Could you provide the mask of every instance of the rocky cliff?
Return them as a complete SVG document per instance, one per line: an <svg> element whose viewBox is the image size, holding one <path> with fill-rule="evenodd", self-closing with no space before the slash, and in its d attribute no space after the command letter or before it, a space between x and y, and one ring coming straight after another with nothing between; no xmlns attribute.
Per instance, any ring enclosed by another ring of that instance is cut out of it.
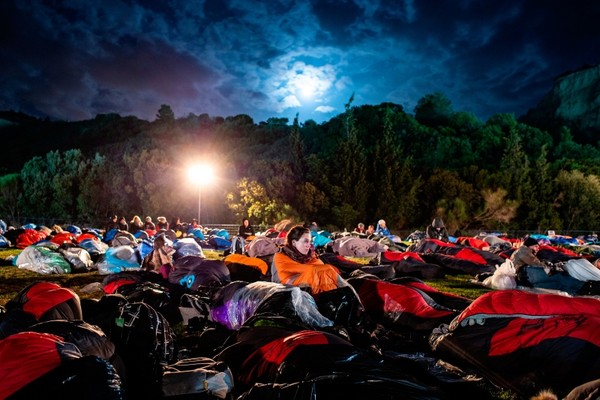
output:
<svg viewBox="0 0 600 400"><path fill-rule="evenodd" d="M521 119L528 124L553 131L563 125L568 126L576 138L584 142L593 143L597 142L600 138L600 65L587 67L571 73L565 74L557 78L552 89L540 102L537 107L531 110Z"/></svg>

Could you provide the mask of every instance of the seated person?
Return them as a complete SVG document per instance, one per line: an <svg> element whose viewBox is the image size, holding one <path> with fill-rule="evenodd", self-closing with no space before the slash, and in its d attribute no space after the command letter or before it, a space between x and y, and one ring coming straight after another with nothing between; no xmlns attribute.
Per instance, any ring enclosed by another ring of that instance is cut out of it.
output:
<svg viewBox="0 0 600 400"><path fill-rule="evenodd" d="M119 219L118 224L118 229L124 231L128 231L129 227L125 217L123 216Z"/></svg>
<svg viewBox="0 0 600 400"><path fill-rule="evenodd" d="M244 217L242 225L240 226L238 231L238 235L246 240L251 240L255 235L254 229L253 228L250 224L248 219Z"/></svg>
<svg viewBox="0 0 600 400"><path fill-rule="evenodd" d="M158 217L157 218L157 222L155 225L156 230L160 231L161 230L168 230L169 228L169 224L164 216L160 216Z"/></svg>
<svg viewBox="0 0 600 400"><path fill-rule="evenodd" d="M106 226L105 231L106 232L108 232L114 229L119 229L119 226L118 219L117 215L113 215L110 219Z"/></svg>
<svg viewBox="0 0 600 400"><path fill-rule="evenodd" d="M366 229L364 223L360 222L362 223L358 223L357 227L355 228L353 232L356 233L360 235L365 235L366 237Z"/></svg>
<svg viewBox="0 0 600 400"><path fill-rule="evenodd" d="M144 230L156 230L155 224L153 222L151 216L146 216L144 226Z"/></svg>
<svg viewBox="0 0 600 400"><path fill-rule="evenodd" d="M566 292L571 295L586 294L590 294L590 285L571 276L566 271L552 271L544 262L537 258L536 254L539 249L539 244L536 239L529 237L524 241L523 245L513 252L511 259L514 265L517 275L517 281L518 285L531 287L557 290Z"/></svg>
<svg viewBox="0 0 600 400"><path fill-rule="evenodd" d="M134 215L134 216L130 222L129 227L129 232L133 234L134 235L139 231L144 229L144 223L143 223L138 215Z"/></svg>
<svg viewBox="0 0 600 400"><path fill-rule="evenodd" d="M375 235L382 237L387 237L391 239L392 235L389 229L386 224L386 220L380 219L375 230Z"/></svg>
<svg viewBox="0 0 600 400"><path fill-rule="evenodd" d="M300 225L297 225L290 229L287 234L285 244L278 253L274 254L271 270L273 282L298 286L308 288L313 295L348 285L344 279L339 275L339 271L331 265L325 264L317 257L312 248L310 229Z"/></svg>
<svg viewBox="0 0 600 400"><path fill-rule="evenodd" d="M375 226L371 224L369 224L367 229L366 232L367 236L370 236L375 234Z"/></svg>
<svg viewBox="0 0 600 400"><path fill-rule="evenodd" d="M447 230L442 219L437 217L432 221L431 225L427 226L426 231L426 236L427 238L440 240L446 242L449 240Z"/></svg>
<svg viewBox="0 0 600 400"><path fill-rule="evenodd" d="M158 273L160 273L166 280L173 265L173 256L176 252L173 246L173 242L163 234L161 234L154 239L153 246L153 250L145 256L142 262L141 269Z"/></svg>

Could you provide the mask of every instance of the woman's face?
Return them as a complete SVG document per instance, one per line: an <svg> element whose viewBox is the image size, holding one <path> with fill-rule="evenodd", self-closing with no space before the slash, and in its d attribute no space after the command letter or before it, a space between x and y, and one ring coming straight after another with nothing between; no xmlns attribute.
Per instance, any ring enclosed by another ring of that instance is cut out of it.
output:
<svg viewBox="0 0 600 400"><path fill-rule="evenodd" d="M310 251L311 245L311 237L310 233L304 233L300 238L300 239L292 241L292 245L302 254L306 255Z"/></svg>

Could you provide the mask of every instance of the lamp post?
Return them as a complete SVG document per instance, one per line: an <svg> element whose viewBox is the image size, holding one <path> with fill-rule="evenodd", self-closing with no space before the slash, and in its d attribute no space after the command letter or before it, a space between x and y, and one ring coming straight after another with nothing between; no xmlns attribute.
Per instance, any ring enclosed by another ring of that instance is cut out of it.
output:
<svg viewBox="0 0 600 400"><path fill-rule="evenodd" d="M202 200L202 186L212 181L214 177L212 167L207 164L196 164L191 166L188 170L188 176L191 182L195 183L198 187L198 224L201 224Z"/></svg>

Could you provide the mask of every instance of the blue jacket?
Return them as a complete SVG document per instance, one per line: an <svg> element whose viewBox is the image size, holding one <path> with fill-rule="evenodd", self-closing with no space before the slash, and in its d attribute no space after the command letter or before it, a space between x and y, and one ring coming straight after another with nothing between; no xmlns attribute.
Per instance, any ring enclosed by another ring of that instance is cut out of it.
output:
<svg viewBox="0 0 600 400"><path fill-rule="evenodd" d="M386 227L384 228L379 225L377 225L375 232L376 235L380 236L384 236L388 237L392 236L390 230Z"/></svg>

